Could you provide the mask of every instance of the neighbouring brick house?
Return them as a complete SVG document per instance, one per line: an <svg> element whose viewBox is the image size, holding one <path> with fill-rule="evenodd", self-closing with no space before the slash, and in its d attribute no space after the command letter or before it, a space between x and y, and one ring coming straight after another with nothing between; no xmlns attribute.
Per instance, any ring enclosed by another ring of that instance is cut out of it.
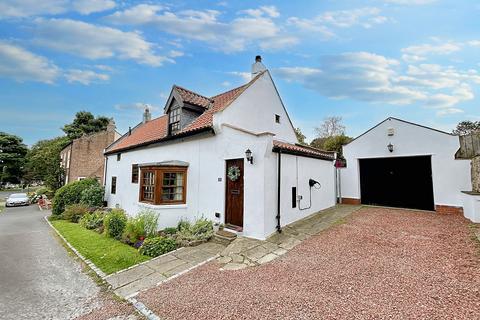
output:
<svg viewBox="0 0 480 320"><path fill-rule="evenodd" d="M93 177L98 179L103 185L104 181L104 165L105 159L103 153L105 148L107 147L120 137L120 135L115 129L115 124L112 120L105 131L100 132L83 136L74 140L63 149L60 154L61 162L62 165L65 170L65 184L70 182Z"/></svg>

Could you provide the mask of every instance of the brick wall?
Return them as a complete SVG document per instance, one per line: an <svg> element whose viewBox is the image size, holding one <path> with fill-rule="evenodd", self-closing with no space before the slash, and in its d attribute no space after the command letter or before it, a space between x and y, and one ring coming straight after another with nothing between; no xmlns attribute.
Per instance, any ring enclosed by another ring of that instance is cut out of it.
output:
<svg viewBox="0 0 480 320"><path fill-rule="evenodd" d="M68 177L68 182L77 181L79 177L86 177L84 178L93 177L98 178L103 185L104 163L104 157L103 153L104 149L114 141L116 134L114 130L109 130L85 136L74 140L71 145L70 160L70 167L67 173Z"/></svg>
<svg viewBox="0 0 480 320"><path fill-rule="evenodd" d="M342 198L342 204L358 205L362 204L361 203L360 199L352 198Z"/></svg>
<svg viewBox="0 0 480 320"><path fill-rule="evenodd" d="M451 215L463 215L463 207L450 206L444 205L435 205L435 210L438 214Z"/></svg>
<svg viewBox="0 0 480 320"><path fill-rule="evenodd" d="M471 167L472 185L472 191L479 192L480 192L480 156L476 156L478 157L473 158L471 162Z"/></svg>

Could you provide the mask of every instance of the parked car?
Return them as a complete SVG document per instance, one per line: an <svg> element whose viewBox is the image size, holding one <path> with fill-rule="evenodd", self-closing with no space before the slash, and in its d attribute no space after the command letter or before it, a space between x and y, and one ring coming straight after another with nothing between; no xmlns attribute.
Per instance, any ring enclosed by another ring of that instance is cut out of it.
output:
<svg viewBox="0 0 480 320"><path fill-rule="evenodd" d="M11 194L6 200L6 207L14 206L29 205L29 199L26 193L14 193L16 194Z"/></svg>

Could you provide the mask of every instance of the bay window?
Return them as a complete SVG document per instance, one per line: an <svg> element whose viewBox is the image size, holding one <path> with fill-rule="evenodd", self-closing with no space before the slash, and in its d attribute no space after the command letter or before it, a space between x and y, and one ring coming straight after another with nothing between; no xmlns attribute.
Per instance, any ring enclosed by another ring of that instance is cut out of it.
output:
<svg viewBox="0 0 480 320"><path fill-rule="evenodd" d="M144 202L158 205L167 204L186 204L186 187L187 167L158 166L156 167L142 167L140 171L140 202Z"/></svg>

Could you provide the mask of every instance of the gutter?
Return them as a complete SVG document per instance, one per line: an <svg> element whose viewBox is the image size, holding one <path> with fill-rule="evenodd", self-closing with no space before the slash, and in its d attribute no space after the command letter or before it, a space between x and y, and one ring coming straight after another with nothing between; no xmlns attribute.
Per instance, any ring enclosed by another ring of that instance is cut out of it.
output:
<svg viewBox="0 0 480 320"><path fill-rule="evenodd" d="M282 150L278 150L278 164L277 185L277 213L276 217L277 221L277 225L276 228L278 233L282 233L281 224L281 174L281 160Z"/></svg>
<svg viewBox="0 0 480 320"><path fill-rule="evenodd" d="M291 150L287 149L276 146L272 149L273 152L280 153L288 154L298 156L309 158L319 159L322 160L331 161L336 160L332 157L330 157L322 155L318 155L299 151Z"/></svg>

